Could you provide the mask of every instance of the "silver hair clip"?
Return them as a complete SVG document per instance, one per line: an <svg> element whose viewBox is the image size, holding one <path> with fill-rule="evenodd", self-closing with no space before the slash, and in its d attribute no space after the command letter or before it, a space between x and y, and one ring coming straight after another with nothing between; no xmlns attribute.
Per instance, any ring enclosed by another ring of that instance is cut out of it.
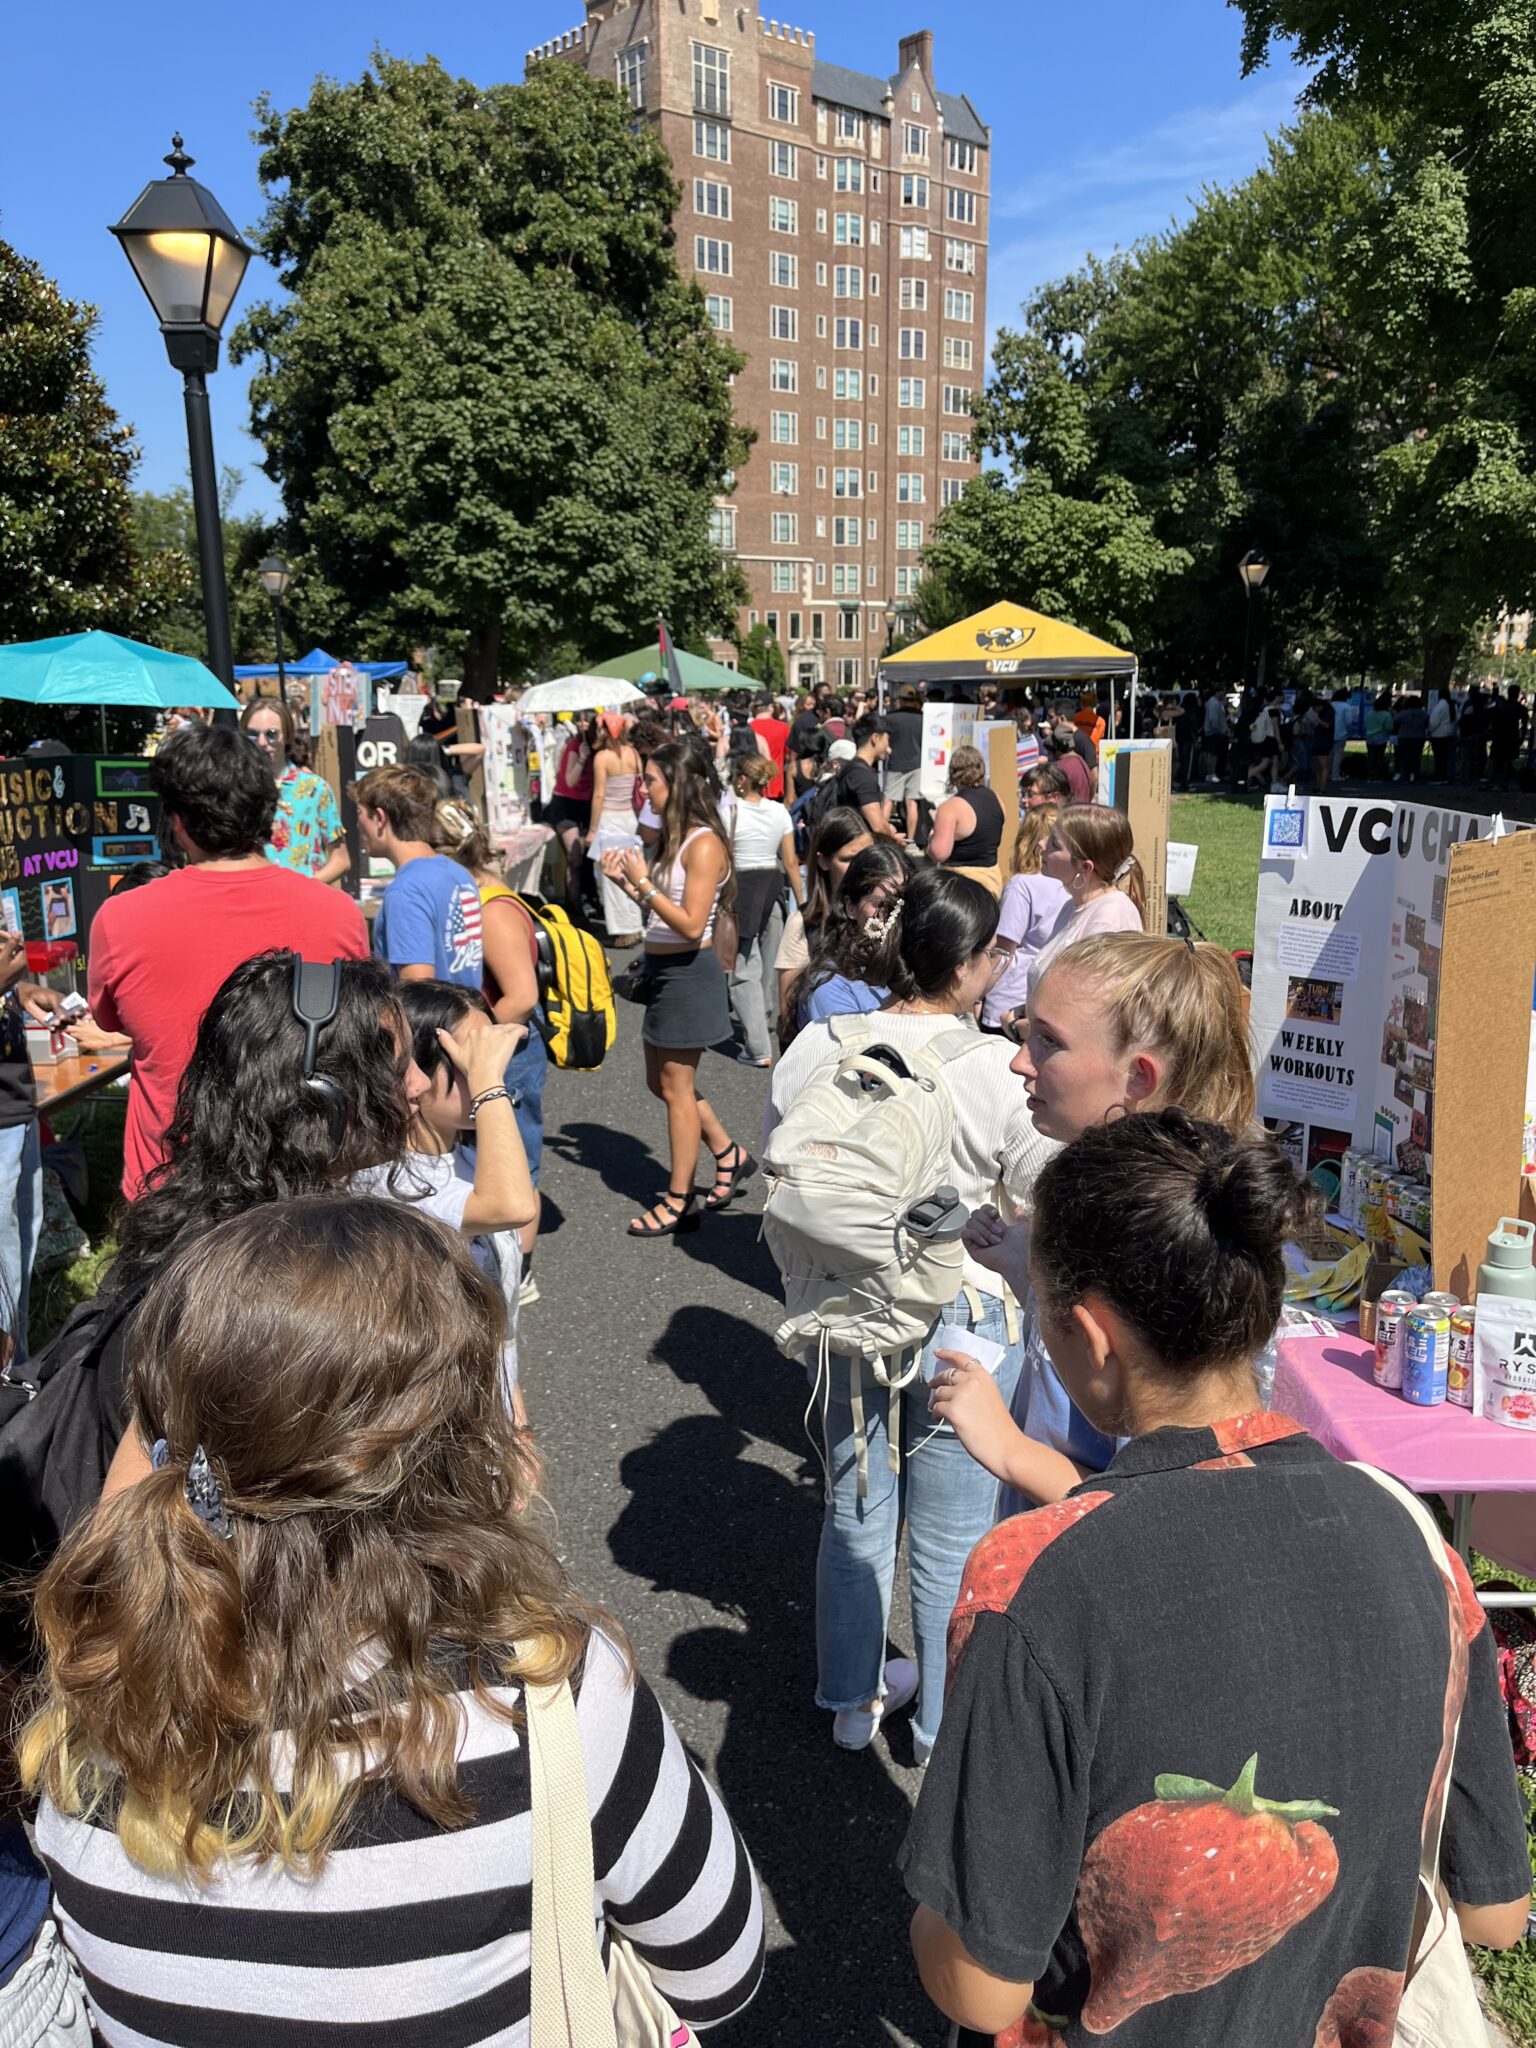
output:
<svg viewBox="0 0 1536 2048"><path fill-rule="evenodd" d="M1117 882L1130 873L1135 863L1135 856L1127 856L1117 867L1114 873L1113 880Z"/></svg>
<svg viewBox="0 0 1536 2048"><path fill-rule="evenodd" d="M204 1525L226 1541L232 1540L232 1526L221 1492L202 1445L198 1443L187 1468L184 1490L188 1503ZM172 1461L166 1439L160 1437L154 1444L151 1455L152 1468L162 1470Z"/></svg>

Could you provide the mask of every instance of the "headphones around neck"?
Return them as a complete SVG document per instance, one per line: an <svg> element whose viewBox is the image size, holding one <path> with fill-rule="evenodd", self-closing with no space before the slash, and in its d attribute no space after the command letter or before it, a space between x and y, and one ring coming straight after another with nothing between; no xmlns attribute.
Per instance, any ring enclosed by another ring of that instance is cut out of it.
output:
<svg viewBox="0 0 1536 2048"><path fill-rule="evenodd" d="M328 963L307 961L295 955L292 988L292 1007L295 1018L305 1027L306 1035L302 1064L303 1086L323 1107L333 1152L338 1154L346 1137L351 1110L345 1095L336 1080L316 1072L319 1035L337 1016L340 1001L343 963L339 958Z"/></svg>

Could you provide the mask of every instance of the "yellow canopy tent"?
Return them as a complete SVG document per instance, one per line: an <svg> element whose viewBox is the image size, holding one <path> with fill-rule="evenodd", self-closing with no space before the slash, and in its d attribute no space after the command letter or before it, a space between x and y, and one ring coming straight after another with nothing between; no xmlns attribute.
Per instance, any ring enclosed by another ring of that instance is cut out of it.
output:
<svg viewBox="0 0 1536 2048"><path fill-rule="evenodd" d="M1012 603L1002 601L889 657L882 665L881 682L966 683L1110 678L1113 704L1114 680L1127 677L1131 681L1133 730L1137 657L1077 628Z"/></svg>

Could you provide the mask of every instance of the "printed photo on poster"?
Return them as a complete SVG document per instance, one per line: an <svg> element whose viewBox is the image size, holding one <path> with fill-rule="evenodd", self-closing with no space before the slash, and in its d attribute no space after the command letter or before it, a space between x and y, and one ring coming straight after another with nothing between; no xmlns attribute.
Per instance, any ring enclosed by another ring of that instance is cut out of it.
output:
<svg viewBox="0 0 1536 2048"><path fill-rule="evenodd" d="M14 936L21 936L23 932L19 891L12 888L0 892L0 919L6 932Z"/></svg>
<svg viewBox="0 0 1536 2048"><path fill-rule="evenodd" d="M46 882L42 886L42 899L45 937L50 940L76 937L77 929L73 881Z"/></svg>
<svg viewBox="0 0 1536 2048"><path fill-rule="evenodd" d="M1286 1019L1337 1025L1342 1021L1344 985L1339 982L1319 979L1290 977L1287 984Z"/></svg>

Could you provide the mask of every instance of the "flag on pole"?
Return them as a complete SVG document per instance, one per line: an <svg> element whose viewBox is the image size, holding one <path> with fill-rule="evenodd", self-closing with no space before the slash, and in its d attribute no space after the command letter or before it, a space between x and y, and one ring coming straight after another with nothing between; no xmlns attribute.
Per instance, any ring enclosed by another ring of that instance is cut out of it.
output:
<svg viewBox="0 0 1536 2048"><path fill-rule="evenodd" d="M659 655L665 676L673 695L680 696L686 694L683 679L677 659L673 640L663 614L658 614Z"/></svg>

